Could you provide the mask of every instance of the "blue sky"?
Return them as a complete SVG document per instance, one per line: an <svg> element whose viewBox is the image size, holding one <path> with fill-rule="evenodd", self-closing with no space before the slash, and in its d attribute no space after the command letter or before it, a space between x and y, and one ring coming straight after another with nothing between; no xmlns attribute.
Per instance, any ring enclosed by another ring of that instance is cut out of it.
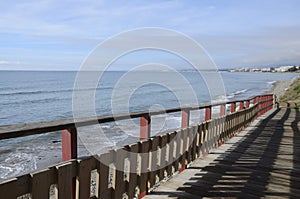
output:
<svg viewBox="0 0 300 199"><path fill-rule="evenodd" d="M30 0L12 1L1 1L0 5L2 9L0 20L0 70L78 70L83 60L96 45L110 36L135 28L150 27L166 28L182 32L198 41L207 51L220 68L246 66L269 66L287 64L300 64L300 1L294 0L275 0L257 1L225 0L173 1L140 1L72 0L65 1L61 0ZM147 56L130 56L124 65L120 65L120 69L127 69L133 59L141 59ZM145 62L150 61L146 58Z"/></svg>

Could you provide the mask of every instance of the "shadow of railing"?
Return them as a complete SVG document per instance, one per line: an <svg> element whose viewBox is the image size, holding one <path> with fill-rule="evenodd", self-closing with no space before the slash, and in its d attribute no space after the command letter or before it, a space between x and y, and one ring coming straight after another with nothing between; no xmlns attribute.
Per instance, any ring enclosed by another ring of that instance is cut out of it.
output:
<svg viewBox="0 0 300 199"><path fill-rule="evenodd" d="M300 158L299 160L300 154L300 132L298 124L299 124L300 118L300 114L299 109L295 109L292 111L295 111L295 118L293 122L291 123L291 127L293 131L293 169L291 172L291 187L300 187Z"/></svg>
<svg viewBox="0 0 300 199"><path fill-rule="evenodd" d="M299 197L300 193L299 189L300 187L300 163L299 159L300 155L300 136L298 124L300 117L299 109L278 109L260 122L253 131L247 134L238 142L207 166L203 167L190 167L190 169L198 169L200 170L185 183L184 186L178 188L176 193L168 192L156 192L155 194L173 197L179 197L184 191L184 198L205 197L233 197L244 198L246 197L257 198L269 196L272 197L276 196L285 197Z"/></svg>

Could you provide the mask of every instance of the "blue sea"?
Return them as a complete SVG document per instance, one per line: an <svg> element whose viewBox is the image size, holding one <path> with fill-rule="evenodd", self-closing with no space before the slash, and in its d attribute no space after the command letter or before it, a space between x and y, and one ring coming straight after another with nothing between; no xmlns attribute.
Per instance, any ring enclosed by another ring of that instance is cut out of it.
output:
<svg viewBox="0 0 300 199"><path fill-rule="evenodd" d="M103 73L96 83L89 78L95 72L86 72L84 81L79 82L83 86L79 89L76 85L77 72L0 71L0 126L5 125L71 118L74 116L73 108L81 110L81 116L88 116L92 113L84 109L92 102L94 106L94 114L101 115L151 110L165 109L227 100L242 99L255 95L262 94L272 89L274 83L278 81L289 80L298 76L297 74L287 73L238 73L220 72L217 79L215 74L208 71L200 73L192 71L179 72L169 71L142 71L129 73L125 71L108 71ZM0 141L0 180L19 175L60 162L61 158L61 151L60 132L51 132L51 133L20 138ZM100 125L106 134L105 138L96 132L97 126L79 128L79 152L81 156L98 152L138 140L139 132L137 120L116 122ZM180 113L156 116L152 120L151 135L180 127ZM191 122L196 123L203 119L203 111L194 111L191 115ZM82 96L80 103L74 103L74 90ZM85 100L85 94L92 91L94 96ZM190 95L191 91L195 96ZM224 86L224 90L219 88Z"/></svg>

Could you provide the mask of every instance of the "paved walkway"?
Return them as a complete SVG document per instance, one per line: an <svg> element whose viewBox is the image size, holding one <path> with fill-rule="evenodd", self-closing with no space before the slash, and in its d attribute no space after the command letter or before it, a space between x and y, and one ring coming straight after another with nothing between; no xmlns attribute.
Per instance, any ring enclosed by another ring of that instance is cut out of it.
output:
<svg viewBox="0 0 300 199"><path fill-rule="evenodd" d="M298 109L277 109L267 115L263 116L257 120L250 126L233 138L217 149L212 150L210 154L203 159L198 159L192 163L190 167L181 173L175 176L154 190L151 194L144 197L145 199L154 198L200 198L204 197L209 198L220 198L224 197L245 198L277 197L294 198L300 198L300 126L299 122L300 118L300 113Z"/></svg>

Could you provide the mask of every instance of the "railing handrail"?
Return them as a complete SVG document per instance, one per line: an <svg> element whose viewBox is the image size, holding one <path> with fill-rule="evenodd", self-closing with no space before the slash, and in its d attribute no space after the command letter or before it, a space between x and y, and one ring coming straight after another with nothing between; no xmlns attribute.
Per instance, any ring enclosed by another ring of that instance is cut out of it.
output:
<svg viewBox="0 0 300 199"><path fill-rule="evenodd" d="M165 110L146 111L121 114L109 115L105 115L92 117L78 118L67 119L47 121L38 122L30 123L14 124L10 125L0 126L0 140L29 136L30 135L34 135L47 133L76 127L81 127L110 122L143 117L148 116L152 116L159 115L167 113L171 113L178 112L186 110L190 111L204 109L208 107L212 107L217 106L240 102L243 101L250 101L258 97L267 96L271 96L274 94L267 94L263 95L259 95L250 97L251 98L216 103L201 104L197 106L189 106L178 108L173 108Z"/></svg>
<svg viewBox="0 0 300 199"><path fill-rule="evenodd" d="M63 163L57 164L48 168L14 178L6 181L0 182L0 193L6 198L16 198L30 194L33 198L49 198L49 191L53 184L56 187L54 191L58 198L91 198L91 186L92 172L95 180L94 187L96 188L93 194L99 198L122 198L125 194L130 198L136 197L141 198L146 195L148 190L156 185L167 177L171 176L177 172L181 172L187 168L189 164L197 158L206 156L212 148L220 146L251 123L254 119L270 110L274 107L274 95L261 95L243 100L228 101L222 103L179 108L175 109L169 109L165 111L155 111L116 115L107 117L103 116L89 119L83 118L75 124L74 120L60 120L60 124L53 121L20 125L18 130L14 130L15 125L0 127L0 138L5 139L5 137L18 137L57 130L62 130L62 159ZM140 118L140 141L113 150L87 157L77 157L77 127L94 124L126 119L136 118ZM151 123L151 116L166 113L176 112L181 110L181 129L161 134L150 137ZM190 114L190 110L202 109L205 108L205 120L197 124L189 125ZM218 117L212 119L211 114L212 106L220 106L220 113ZM226 104L230 104L230 114L225 113ZM249 106L252 99L253 106ZM173 153L167 152L167 149L174 152ZM142 156L137 154L148 154ZM155 152L159 149L159 153ZM235 110L239 107L238 111Z"/></svg>

